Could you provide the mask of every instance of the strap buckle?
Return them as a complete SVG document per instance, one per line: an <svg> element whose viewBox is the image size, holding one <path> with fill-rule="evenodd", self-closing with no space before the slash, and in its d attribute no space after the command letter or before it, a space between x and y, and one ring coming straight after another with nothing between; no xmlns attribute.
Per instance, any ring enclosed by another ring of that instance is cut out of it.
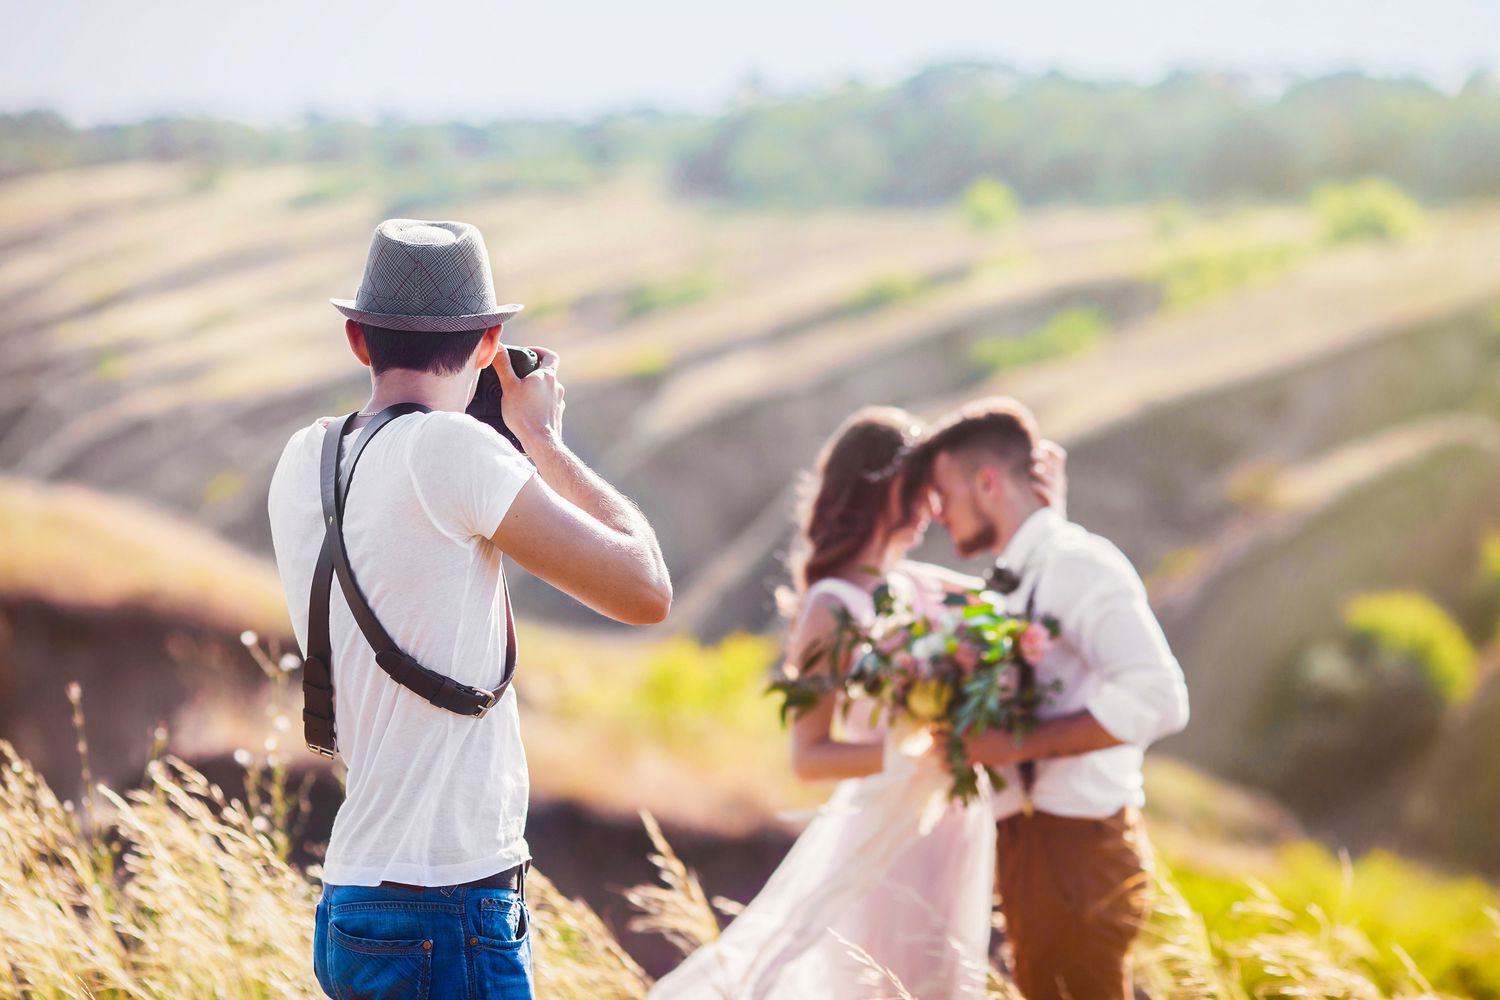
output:
<svg viewBox="0 0 1500 1000"><path fill-rule="evenodd" d="M306 744L308 750L320 756L332 759L335 757L335 751L331 749L325 748L309 742Z"/></svg>
<svg viewBox="0 0 1500 1000"><path fill-rule="evenodd" d="M474 718L483 718L492 707L496 704L498 697L495 692L476 688L471 690L476 694L480 694L485 696L485 701L474 713Z"/></svg>

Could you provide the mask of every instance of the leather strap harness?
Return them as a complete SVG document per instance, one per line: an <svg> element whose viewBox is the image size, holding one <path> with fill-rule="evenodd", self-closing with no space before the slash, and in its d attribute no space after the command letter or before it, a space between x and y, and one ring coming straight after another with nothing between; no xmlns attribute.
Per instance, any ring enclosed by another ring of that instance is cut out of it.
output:
<svg viewBox="0 0 1500 1000"><path fill-rule="evenodd" d="M492 692L462 684L425 667L401 650L379 621L358 586L351 569L342 529L344 508L355 468L365 448L381 429L404 414L430 411L429 407L414 403L399 403L382 410L367 425L353 447L342 482L337 474L339 443L354 430L355 413L346 416L336 430L331 425L325 433L321 461L321 499L326 531L314 572L309 603L308 646L303 675L305 741L310 751L332 758L336 750L334 697L332 681L332 648L329 619L332 578L336 575L350 611L375 655L376 663L398 684L418 694L433 705L456 714L480 718L503 696L514 676L516 660L515 626L508 590L502 573L507 633L504 668L499 684Z"/></svg>

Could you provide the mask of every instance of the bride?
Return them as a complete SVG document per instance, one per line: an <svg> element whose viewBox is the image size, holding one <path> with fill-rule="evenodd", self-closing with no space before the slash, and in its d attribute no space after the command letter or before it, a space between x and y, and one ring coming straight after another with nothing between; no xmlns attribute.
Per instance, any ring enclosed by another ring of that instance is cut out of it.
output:
<svg viewBox="0 0 1500 1000"><path fill-rule="evenodd" d="M995 827L987 789L967 807L949 802L940 752L930 737L895 744L871 718L873 705L830 695L797 718L792 728L792 764L805 781L838 780L838 785L760 892L717 940L698 950L651 989L651 1000L718 997L728 1000L852 1000L893 994L896 983L922 1000L984 996L991 920ZM916 418L900 409L870 406L850 416L825 445L805 491L792 563L794 581L787 672L799 671L836 628L840 610L865 625L875 616L873 593L883 583L904 603L935 611L945 592L979 585L978 580L904 558L921 540L931 515L926 498L904 498L899 483L901 460L921 431ZM1037 459L1037 490L1045 502L1060 504L1064 486L1061 451L1047 444ZM829 670L828 663L813 663L807 669Z"/></svg>

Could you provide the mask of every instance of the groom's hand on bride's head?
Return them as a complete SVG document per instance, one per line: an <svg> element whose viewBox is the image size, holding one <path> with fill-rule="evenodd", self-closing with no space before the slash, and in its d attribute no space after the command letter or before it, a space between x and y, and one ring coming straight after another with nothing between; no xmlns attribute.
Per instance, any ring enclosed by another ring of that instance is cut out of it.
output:
<svg viewBox="0 0 1500 1000"><path fill-rule="evenodd" d="M1056 509L1059 514L1066 518L1067 484L1066 464L1067 452L1061 445L1051 440L1044 439L1039 441L1034 451L1031 471L1034 489L1039 500L1045 505Z"/></svg>

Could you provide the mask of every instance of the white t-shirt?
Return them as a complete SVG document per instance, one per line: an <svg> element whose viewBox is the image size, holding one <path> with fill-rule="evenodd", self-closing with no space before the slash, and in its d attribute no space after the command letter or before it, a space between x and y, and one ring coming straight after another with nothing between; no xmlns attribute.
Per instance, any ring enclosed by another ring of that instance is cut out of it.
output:
<svg viewBox="0 0 1500 1000"><path fill-rule="evenodd" d="M440 709L388 678L359 630L335 578L330 603L337 746L348 767L346 797L335 818L323 872L326 883L373 886L384 880L427 885L461 883L512 867L531 857L524 835L529 787L514 687L480 720ZM362 455L346 501L344 530L351 569L377 617L402 649L428 668L472 686L493 689L502 676L506 639L500 551L488 540L535 468L506 439L465 414L437 411L400 416L379 432ZM306 651L309 590L323 534L320 494L320 460L326 423L337 433L337 418L325 418L291 436L273 476L268 505L277 564L297 639ZM344 440L339 463L343 470L360 428Z"/></svg>

